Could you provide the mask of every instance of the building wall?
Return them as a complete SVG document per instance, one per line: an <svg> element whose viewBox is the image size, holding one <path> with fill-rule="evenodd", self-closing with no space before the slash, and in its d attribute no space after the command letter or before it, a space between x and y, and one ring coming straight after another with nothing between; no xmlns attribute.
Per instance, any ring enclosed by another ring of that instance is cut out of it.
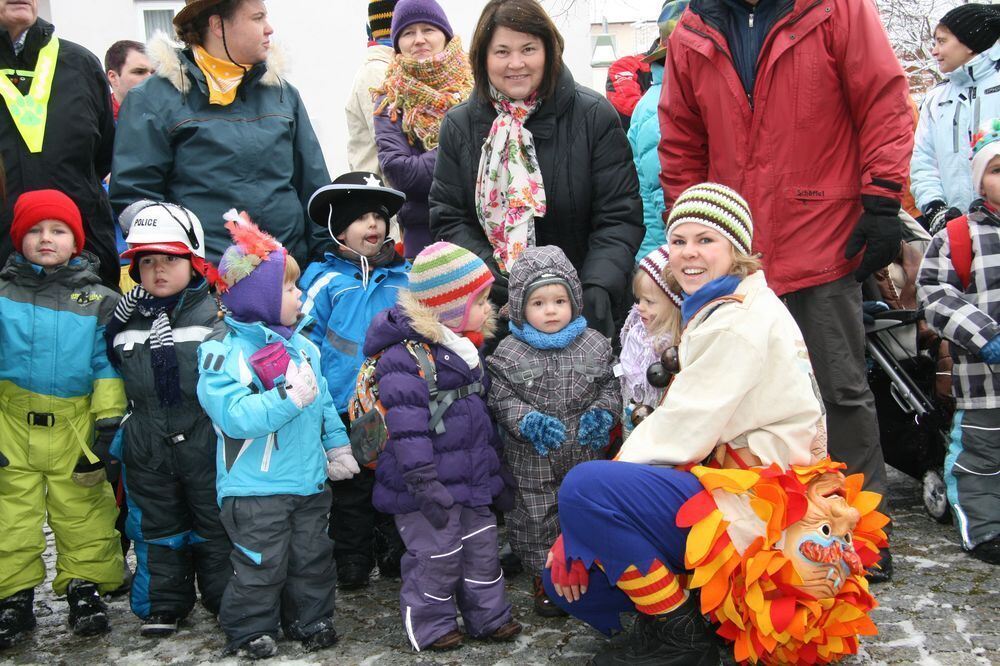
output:
<svg viewBox="0 0 1000 666"><path fill-rule="evenodd" d="M289 62L288 80L300 90L321 143L332 176L346 171L346 122L343 109L356 71L364 61L366 41L367 2L355 1L317 2L313 0L270 0L268 8L275 31L274 41L286 52ZM40 0L39 9L42 16L56 25L58 35L81 44L102 59L107 48L118 39L143 40L141 19L137 6L152 8L178 6L184 4L173 0ZM578 80L586 85L590 83L589 0L577 2L570 10L561 10L553 17L566 42L565 61ZM481 0L438 0L467 49L480 13L486 3ZM562 0L543 0L543 5L563 5Z"/></svg>

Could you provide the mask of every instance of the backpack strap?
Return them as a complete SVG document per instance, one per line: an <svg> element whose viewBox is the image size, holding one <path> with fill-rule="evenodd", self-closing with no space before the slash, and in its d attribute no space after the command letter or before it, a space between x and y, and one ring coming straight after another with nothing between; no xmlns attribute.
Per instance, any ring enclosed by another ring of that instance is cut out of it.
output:
<svg viewBox="0 0 1000 666"><path fill-rule="evenodd" d="M967 216L961 216L948 222L946 226L950 249L952 264L962 284L964 291L968 289L971 279L971 266L973 254L970 230Z"/></svg>

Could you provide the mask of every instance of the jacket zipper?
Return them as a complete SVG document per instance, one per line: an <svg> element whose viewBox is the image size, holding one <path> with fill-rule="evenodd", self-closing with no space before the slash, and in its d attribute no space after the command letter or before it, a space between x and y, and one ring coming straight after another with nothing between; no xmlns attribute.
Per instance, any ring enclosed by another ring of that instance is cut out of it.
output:
<svg viewBox="0 0 1000 666"><path fill-rule="evenodd" d="M260 469L261 472L268 472L270 464L273 449L275 444L274 440L275 434L271 432L268 436L266 445Z"/></svg>

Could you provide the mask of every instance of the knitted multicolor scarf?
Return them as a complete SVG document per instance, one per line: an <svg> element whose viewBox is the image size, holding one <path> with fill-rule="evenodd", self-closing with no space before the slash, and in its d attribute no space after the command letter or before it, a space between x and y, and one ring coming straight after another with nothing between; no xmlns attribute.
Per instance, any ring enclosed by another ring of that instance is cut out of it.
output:
<svg viewBox="0 0 1000 666"><path fill-rule="evenodd" d="M547 210L545 190L531 132L524 127L524 123L542 104L535 93L523 100L513 100L491 87L494 106L498 113L483 144L476 183L475 198L477 217L493 249L493 254L500 271L505 275L516 258L527 248L535 245L534 223L536 217L543 217Z"/></svg>
<svg viewBox="0 0 1000 666"><path fill-rule="evenodd" d="M449 109L467 99L471 93L473 86L472 71L466 54L462 48L460 38L456 36L452 38L441 53L421 62L398 53L388 69L385 80L379 88L372 89L373 99L385 95L374 111L376 116L386 109L393 123L402 115L402 128L412 146L418 140L428 152L437 147L441 122Z"/></svg>

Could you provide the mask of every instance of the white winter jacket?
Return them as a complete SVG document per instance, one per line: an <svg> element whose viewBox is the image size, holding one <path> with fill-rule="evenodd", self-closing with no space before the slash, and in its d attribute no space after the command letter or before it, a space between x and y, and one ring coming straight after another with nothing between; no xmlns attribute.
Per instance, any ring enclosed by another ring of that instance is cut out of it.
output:
<svg viewBox="0 0 1000 666"><path fill-rule="evenodd" d="M660 406L631 432L617 459L626 462L665 465L681 465L704 460L719 445L729 443L736 449L747 447L766 465L776 463L787 470L789 464L806 465L814 461L813 453L825 454L825 415L801 332L787 309L766 283L763 271L758 271L742 281L734 293L743 302L710 302L693 317L683 332L679 349L680 369Z"/></svg>
<svg viewBox="0 0 1000 666"><path fill-rule="evenodd" d="M933 201L939 200L966 213L973 199L979 198L978 187L971 182L971 139L983 123L1000 116L1000 43L975 57L962 67L946 75L948 80L929 90L922 105L916 131L914 152L911 161L911 190L918 208L922 210Z"/></svg>
<svg viewBox="0 0 1000 666"><path fill-rule="evenodd" d="M348 142L347 149L349 166L352 171L363 171L372 172L383 178L378 160L375 142L374 119L374 103L370 90L381 86L385 78L388 67L394 56L394 48L378 44L368 47L364 64L355 76L350 97L345 108L348 127Z"/></svg>

